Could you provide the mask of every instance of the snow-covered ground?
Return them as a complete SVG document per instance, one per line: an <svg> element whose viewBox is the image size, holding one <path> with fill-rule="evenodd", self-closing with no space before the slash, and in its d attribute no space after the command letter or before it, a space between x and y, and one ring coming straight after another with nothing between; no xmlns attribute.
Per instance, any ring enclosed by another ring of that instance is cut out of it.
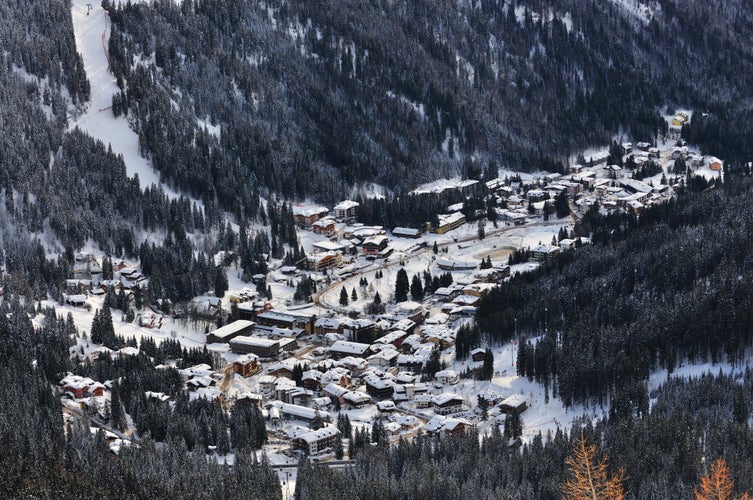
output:
<svg viewBox="0 0 753 500"><path fill-rule="evenodd" d="M72 0L72 18L77 49L82 56L87 76L91 86L91 98L82 114L71 119L70 128L78 128L107 145L111 145L113 152L123 156L128 175L132 177L137 174L142 188L155 184L160 185L159 173L155 171L150 161L139 155L138 136L129 126L125 117L115 118L110 108L112 104L112 95L120 91L117 86L115 77L107 70L109 65L106 50L109 39L110 29L106 11L96 2L85 0ZM178 193L163 184L163 188L168 196L178 198Z"/></svg>

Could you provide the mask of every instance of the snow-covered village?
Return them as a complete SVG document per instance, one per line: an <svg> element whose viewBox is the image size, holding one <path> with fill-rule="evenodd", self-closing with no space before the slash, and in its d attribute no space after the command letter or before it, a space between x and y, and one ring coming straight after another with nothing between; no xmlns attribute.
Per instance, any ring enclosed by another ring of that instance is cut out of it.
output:
<svg viewBox="0 0 753 500"><path fill-rule="evenodd" d="M419 435L463 432L472 428L484 436L498 429L514 446L569 425L576 417L603 417L607 407L567 407L545 387L517 369L529 347L547 330L546 318L539 331L518 332L512 341L498 346L470 331L478 302L496 286L590 243L581 224L588 211L640 214L643 208L669 201L693 173L711 181L722 175L720 160L702 156L676 138L661 145L622 143L573 165L569 174L528 175L510 174L486 181L446 180L417 188L414 196L441 199L451 192L494 209L469 211L470 201L455 203L422 226L386 228L359 223L359 203L347 199L330 208L314 204L290 206L297 238L303 253L294 264L265 255L267 270L244 281L237 253L223 251L214 256L215 265L225 268L228 280L223 296L203 295L182 303L146 302L150 284L137 262L115 259L93 252L78 253L61 302L43 301L43 305L71 317L81 335L70 351L72 359L91 365L142 356L158 370L178 370L181 391L191 399L217 400L228 413L239 404L256 407L265 435L253 439L286 484L296 481L293 467L303 455L319 463L344 464L372 441L393 443ZM59 384L67 419L84 415L106 430L113 454L155 429L124 414L118 430L112 428L112 379L102 383L70 373ZM176 405L175 396L146 390L149 405ZM235 458L227 443L209 447L219 460L232 463ZM113 325L109 338L100 332L103 310ZM684 112L669 120L688 119ZM248 231L266 231L262 225Z"/></svg>

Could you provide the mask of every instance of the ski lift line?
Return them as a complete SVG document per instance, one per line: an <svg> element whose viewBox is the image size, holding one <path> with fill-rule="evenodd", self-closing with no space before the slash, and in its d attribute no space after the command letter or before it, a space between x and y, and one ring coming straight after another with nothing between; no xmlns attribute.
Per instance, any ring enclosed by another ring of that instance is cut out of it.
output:
<svg viewBox="0 0 753 500"><path fill-rule="evenodd" d="M108 13L105 9L104 13L105 27L102 34L101 39L103 50L108 63L107 70L109 72L111 71L111 67L109 55L105 43L105 39L107 32L108 25L107 21L108 17Z"/></svg>

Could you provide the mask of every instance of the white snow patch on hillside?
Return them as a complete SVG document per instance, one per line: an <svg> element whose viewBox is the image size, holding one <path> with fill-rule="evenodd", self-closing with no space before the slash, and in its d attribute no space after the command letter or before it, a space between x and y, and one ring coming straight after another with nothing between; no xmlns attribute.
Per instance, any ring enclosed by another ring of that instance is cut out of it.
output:
<svg viewBox="0 0 753 500"><path fill-rule="evenodd" d="M653 5L653 2L645 3L635 0L610 0L615 4L622 7L625 11L627 13L644 24L648 24L653 18L659 7L658 5Z"/></svg>
<svg viewBox="0 0 753 500"><path fill-rule="evenodd" d="M219 125L213 125L209 117L203 120L199 118L197 121L199 126L204 129L210 134L215 137L219 139L221 134L221 129Z"/></svg>

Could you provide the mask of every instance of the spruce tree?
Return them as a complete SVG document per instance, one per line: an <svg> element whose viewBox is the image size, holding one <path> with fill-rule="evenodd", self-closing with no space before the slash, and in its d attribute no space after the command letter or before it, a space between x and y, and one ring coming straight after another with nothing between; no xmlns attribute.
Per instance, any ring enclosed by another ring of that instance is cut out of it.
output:
<svg viewBox="0 0 753 500"><path fill-rule="evenodd" d="M116 378L112 383L110 407L110 417L111 425L116 429L120 431L125 431L127 424L125 414L121 401L120 386L118 381Z"/></svg>
<svg viewBox="0 0 753 500"><path fill-rule="evenodd" d="M346 288L342 286L339 299L339 304L342 306L347 306L348 304L348 295L345 289Z"/></svg>
<svg viewBox="0 0 753 500"><path fill-rule="evenodd" d="M485 351L484 359L482 369L482 380L491 380L493 376L494 370L494 357L491 349L487 348Z"/></svg>
<svg viewBox="0 0 753 500"><path fill-rule="evenodd" d="M395 288L395 302L403 302L407 300L410 287L407 273L403 267L398 272L396 277Z"/></svg>
<svg viewBox="0 0 753 500"><path fill-rule="evenodd" d="M411 283L410 290L411 296L414 301L421 301L424 296L423 286L421 280L418 275L414 275Z"/></svg>

